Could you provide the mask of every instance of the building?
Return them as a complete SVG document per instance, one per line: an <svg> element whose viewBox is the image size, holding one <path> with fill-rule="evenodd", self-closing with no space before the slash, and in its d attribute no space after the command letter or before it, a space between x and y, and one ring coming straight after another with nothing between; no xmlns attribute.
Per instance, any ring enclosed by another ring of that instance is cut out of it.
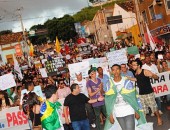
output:
<svg viewBox="0 0 170 130"><path fill-rule="evenodd" d="M23 34L22 32L18 32L16 33L7 34L3 35L0 35L0 64L3 64L8 63L13 64L14 62L14 57L18 55L19 56L21 56L23 54L22 51L22 46L23 45L19 44L23 42L22 38L23 40Z"/></svg>
<svg viewBox="0 0 170 130"><path fill-rule="evenodd" d="M90 38L91 38L92 40L93 38L96 43L99 42L112 42L113 40L112 34L110 26L108 26L107 22L106 17L112 16L113 14L113 9L114 11L113 7L107 7L107 8L99 10L97 12L94 17L92 21L87 22L85 26L84 24L85 30L85 31Z"/></svg>
<svg viewBox="0 0 170 130"><path fill-rule="evenodd" d="M111 42L121 36L121 38L126 39L127 37L131 37L132 41L137 45L142 41L142 39L140 35L140 31L137 22L136 15L133 10L134 6L132 1L123 3L115 4L106 8L104 8L98 11L95 15L92 21L89 21L85 26L85 30L89 37L94 39L94 41L99 42L107 42L105 41ZM120 15L122 16L122 23L113 24L109 25L107 19L107 17L117 16Z"/></svg>
<svg viewBox="0 0 170 130"><path fill-rule="evenodd" d="M170 0L134 0L136 7L136 13L138 17L139 25L140 23L141 30L143 30L143 33L146 37L146 23L156 43L157 41L159 42L160 38L164 42L168 44L170 43ZM147 40L146 42L148 42Z"/></svg>

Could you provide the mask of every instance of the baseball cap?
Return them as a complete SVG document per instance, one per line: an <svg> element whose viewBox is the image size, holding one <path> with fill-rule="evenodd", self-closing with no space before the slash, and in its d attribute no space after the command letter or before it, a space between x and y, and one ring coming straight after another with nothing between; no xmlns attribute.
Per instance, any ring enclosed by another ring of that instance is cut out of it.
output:
<svg viewBox="0 0 170 130"><path fill-rule="evenodd" d="M88 72L89 76L91 73L92 72L97 70L97 68L96 67L92 67Z"/></svg>

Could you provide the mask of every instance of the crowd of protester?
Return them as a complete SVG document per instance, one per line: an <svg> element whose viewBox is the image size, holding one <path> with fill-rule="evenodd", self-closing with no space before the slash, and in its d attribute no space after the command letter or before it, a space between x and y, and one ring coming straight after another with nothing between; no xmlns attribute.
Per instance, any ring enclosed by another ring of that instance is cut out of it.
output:
<svg viewBox="0 0 170 130"><path fill-rule="evenodd" d="M40 75L39 68L36 68L34 64L26 70L22 70L23 78L21 81L17 75L15 79L17 86L11 88L4 91L0 91L0 110L2 110L11 107L17 106L24 111L30 121L30 127L39 130L43 128L49 130L59 130L66 129L83 130L90 130L90 127L97 128L97 130L102 130L102 126L105 122L108 115L106 106L104 101L105 95L108 84L110 77L114 79L115 76L114 84L117 84L116 79L117 76L119 80L119 68L120 70L121 77L125 77L132 81L137 81L139 89L139 95L144 111L144 115L148 114L151 108L151 116L156 115L158 121L158 125L162 125L162 121L161 116L163 113L162 107L167 106L167 109L170 110L170 94L162 97L155 98L153 92L148 76L149 77L157 78L156 74L163 72L170 71L170 46L157 45L154 51L152 51L149 45L139 47L140 58L135 59L134 55L128 55L128 63L120 65L114 65L111 67L110 76L103 73L103 68L101 67L95 68L93 67L88 71L89 77L83 79L82 72L75 72L76 80L72 80L70 77L69 71L67 67L67 64L78 62L80 61L75 59L77 55L83 59L92 58L97 58L104 57L106 53L110 51L111 48L120 49L124 47L123 45L119 44L113 45L115 44L107 43L105 44L98 44L96 49L92 49L91 53L84 55L80 55L76 52L70 52L71 59L65 59L66 64L65 73L63 74L51 76L44 78ZM64 105L65 121L64 125L61 121L59 117L56 116L61 112L54 113L54 116L47 120L43 120L44 112L43 106L47 107L49 104L49 102L53 105L54 109L58 110L59 105L55 103L58 101L56 100L65 98ZM121 123L124 121L121 117L127 116L128 112L126 113L121 113L123 109L117 103L117 107L115 109L116 117L119 123L123 130L127 130L126 124ZM0 74L3 75L11 72L15 75L14 65L8 64L0 67ZM37 93L31 92L34 90L34 86L39 86L37 85L41 86L42 91L46 98L46 102L35 94ZM130 106L126 106L130 113L128 116L131 115L139 116L138 114L134 113ZM27 89L27 93L21 96L21 92L23 89ZM68 107L70 112L70 120L66 114ZM114 124L114 118L110 115L110 122ZM149 89L140 88L144 86L149 88ZM145 84L146 79L148 84ZM142 80L140 75L144 78ZM131 120L130 117L126 119ZM148 98L148 94L151 94ZM54 122L51 125L50 122ZM140 82L144 80L144 82Z"/></svg>

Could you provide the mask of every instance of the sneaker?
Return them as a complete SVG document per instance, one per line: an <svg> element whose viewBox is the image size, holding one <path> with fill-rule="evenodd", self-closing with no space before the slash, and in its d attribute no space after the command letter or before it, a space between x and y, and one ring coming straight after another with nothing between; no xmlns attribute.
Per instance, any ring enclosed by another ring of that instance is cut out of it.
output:
<svg viewBox="0 0 170 130"><path fill-rule="evenodd" d="M151 116L154 117L156 115L153 113L151 113Z"/></svg>
<svg viewBox="0 0 170 130"><path fill-rule="evenodd" d="M164 113L160 110L159 109L159 114L162 115Z"/></svg>
<svg viewBox="0 0 170 130"><path fill-rule="evenodd" d="M94 123L92 124L91 125L92 128L96 128L96 124Z"/></svg>

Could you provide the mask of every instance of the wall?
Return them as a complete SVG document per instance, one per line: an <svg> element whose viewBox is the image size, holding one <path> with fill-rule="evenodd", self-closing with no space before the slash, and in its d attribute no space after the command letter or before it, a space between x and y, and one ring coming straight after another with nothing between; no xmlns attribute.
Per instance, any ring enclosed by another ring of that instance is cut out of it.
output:
<svg viewBox="0 0 170 130"><path fill-rule="evenodd" d="M129 12L128 12L119 6L120 5L115 4L113 16L120 15L122 15L123 21L123 23L116 24L112 24L111 27L112 32L113 36L113 39L116 39L117 38L116 33L118 31L122 31L122 32L131 27L137 24L136 16L135 13Z"/></svg>

